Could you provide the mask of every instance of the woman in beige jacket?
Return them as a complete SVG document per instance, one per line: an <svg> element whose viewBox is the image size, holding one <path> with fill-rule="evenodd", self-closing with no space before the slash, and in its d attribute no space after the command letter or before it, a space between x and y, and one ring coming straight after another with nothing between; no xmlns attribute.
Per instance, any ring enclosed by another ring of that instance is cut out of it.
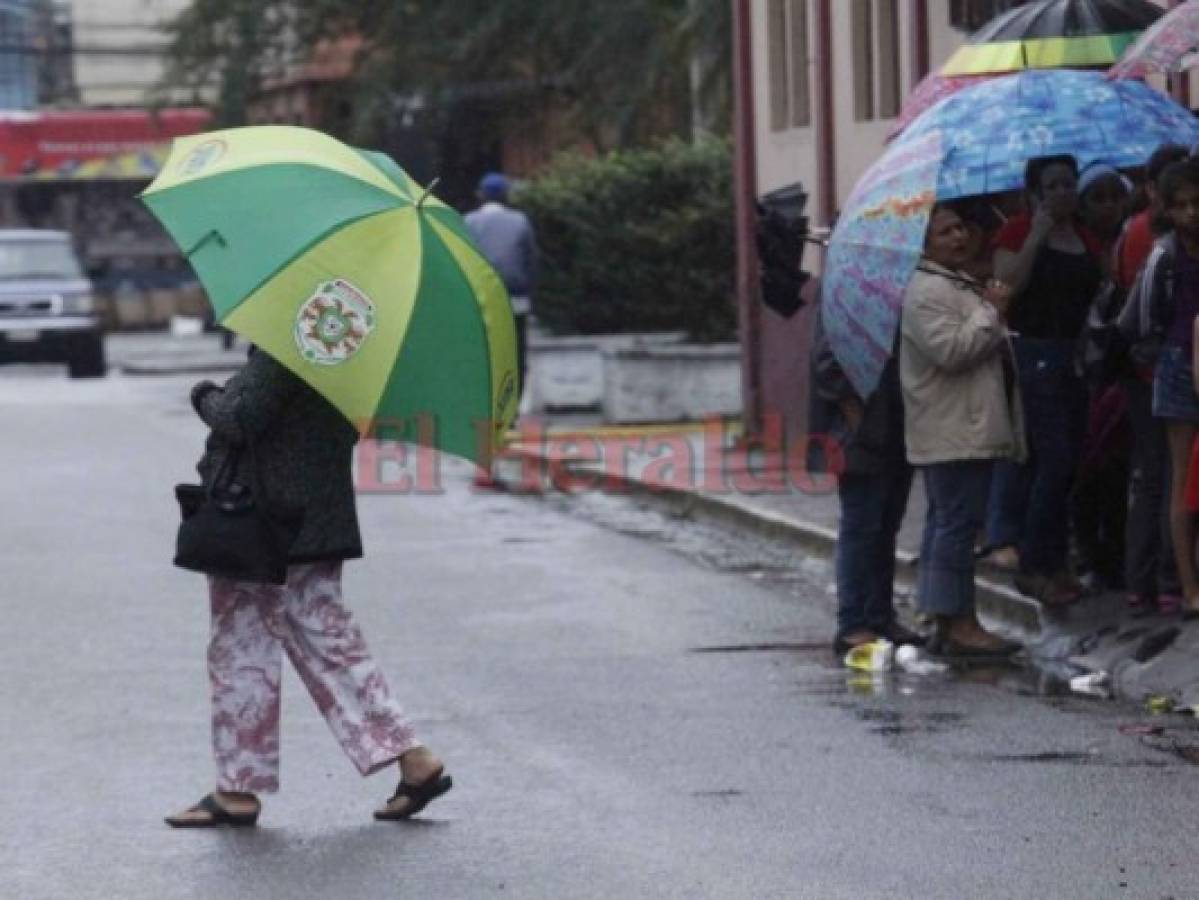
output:
<svg viewBox="0 0 1199 900"><path fill-rule="evenodd" d="M923 262L906 289L901 325L900 369L905 415L905 436L909 461L922 471L929 503L920 556L918 603L923 611L936 617L937 629L929 648L948 656L1006 656L1016 648L981 628L974 611L974 541L985 517L993 461L1005 458L1024 458L1024 448L1018 392L1004 318L1011 291L1002 283L972 284L959 272L969 253L967 231L952 207L938 205L932 213L926 237Z"/></svg>

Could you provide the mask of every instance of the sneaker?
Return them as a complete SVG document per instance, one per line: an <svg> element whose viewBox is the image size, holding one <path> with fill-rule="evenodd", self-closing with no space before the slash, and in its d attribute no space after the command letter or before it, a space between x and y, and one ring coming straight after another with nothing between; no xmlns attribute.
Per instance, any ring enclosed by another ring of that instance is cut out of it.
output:
<svg viewBox="0 0 1199 900"><path fill-rule="evenodd" d="M1126 597L1126 611L1131 617L1139 618L1150 615L1156 608L1160 608L1160 598L1151 594L1135 593L1128 593Z"/></svg>
<svg viewBox="0 0 1199 900"><path fill-rule="evenodd" d="M926 636L910 629L897 621L894 621L885 627L878 630L880 635L890 641L897 647L907 644L918 647L924 646L927 640Z"/></svg>
<svg viewBox="0 0 1199 900"><path fill-rule="evenodd" d="M1162 593L1155 598L1156 611L1162 615L1173 615L1177 613L1182 609L1183 603L1183 599L1180 594Z"/></svg>

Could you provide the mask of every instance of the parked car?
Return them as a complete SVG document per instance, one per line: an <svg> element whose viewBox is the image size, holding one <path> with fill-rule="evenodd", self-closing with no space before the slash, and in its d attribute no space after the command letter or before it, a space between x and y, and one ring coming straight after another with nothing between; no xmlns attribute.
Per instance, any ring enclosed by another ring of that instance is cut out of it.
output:
<svg viewBox="0 0 1199 900"><path fill-rule="evenodd" d="M25 229L0 229L0 363L23 362L66 362L71 378L104 376L106 368L100 323L96 314L93 285L84 273L69 233L61 231Z"/></svg>

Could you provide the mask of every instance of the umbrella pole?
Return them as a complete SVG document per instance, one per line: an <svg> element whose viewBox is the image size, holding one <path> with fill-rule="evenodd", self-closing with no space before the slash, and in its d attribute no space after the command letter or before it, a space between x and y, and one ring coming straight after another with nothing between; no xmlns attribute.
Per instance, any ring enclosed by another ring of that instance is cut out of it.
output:
<svg viewBox="0 0 1199 900"><path fill-rule="evenodd" d="M423 204L438 184L440 180L440 177L435 177L425 189L416 204L418 209L422 208Z"/></svg>

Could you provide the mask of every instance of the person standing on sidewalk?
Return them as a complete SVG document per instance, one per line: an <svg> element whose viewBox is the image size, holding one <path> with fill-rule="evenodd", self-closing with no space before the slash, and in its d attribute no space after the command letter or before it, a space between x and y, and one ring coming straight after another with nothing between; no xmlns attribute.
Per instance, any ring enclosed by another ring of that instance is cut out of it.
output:
<svg viewBox="0 0 1199 900"><path fill-rule="evenodd" d="M996 470L988 518L988 541L994 562L1017 570L1016 588L1048 605L1062 606L1080 599L1082 587L1069 571L1069 500L1085 431L1087 406L1086 386L1075 366L1076 352L1090 306L1102 281L1102 245L1076 221L1078 165L1071 155L1034 158L1027 163L1025 181L1032 204L1032 213L1010 219L996 237L995 276L1012 288L1009 319L1031 453L1027 464L1001 463Z"/></svg>
<svg viewBox="0 0 1199 900"><path fill-rule="evenodd" d="M1181 605L1180 587L1174 563L1168 509L1169 455L1164 422L1152 415L1153 372L1159 346L1153 341L1134 344L1130 351L1130 372L1123 380L1128 400L1132 442L1125 540L1125 577L1129 607L1135 615L1157 610L1163 613L1175 612ZM1168 165L1186 159L1188 151L1180 145L1166 144L1156 150L1147 162L1144 189L1148 206L1131 218L1117 246L1113 278L1121 290L1130 292L1153 247L1156 234L1166 230L1156 182Z"/></svg>
<svg viewBox="0 0 1199 900"><path fill-rule="evenodd" d="M987 632L976 618L974 596L974 540L985 515L994 461L1025 456L1019 393L1004 320L1011 292L1001 281L992 280L982 286L960 273L969 253L967 231L952 207L938 204L930 217L922 263L906 289L901 320L900 369L908 460L922 471L928 503L919 563L917 601L922 611L936 618L936 631L929 645L932 652L951 657L1003 657L1014 651L1015 646Z"/></svg>
<svg viewBox="0 0 1199 900"><path fill-rule="evenodd" d="M493 172L483 176L478 186L479 208L465 216L466 224L483 255L498 272L509 294L516 326L519 384L518 395L523 392L527 371L527 324L538 271L538 250L532 225L524 213L509 206L510 181L502 174Z"/></svg>
<svg viewBox="0 0 1199 900"><path fill-rule="evenodd" d="M1199 579L1195 557L1195 523L1186 505L1186 485L1192 445L1199 427L1199 398L1194 379L1192 354L1194 322L1199 315L1199 160L1192 158L1169 165L1161 175L1157 188L1171 231L1157 242L1138 278L1122 317L1122 324L1140 340L1162 345L1154 371L1152 408L1154 416L1165 421L1170 463L1170 522L1175 562L1183 594L1184 614L1199 615ZM1125 318L1135 318L1130 327Z"/></svg>
<svg viewBox="0 0 1199 900"><path fill-rule="evenodd" d="M897 534L906 511L913 473L905 455L903 408L896 356L888 361L876 390L865 400L858 396L830 348L819 309L811 353L810 433L824 436L824 442L812 442L812 449L824 449L808 462L810 471L836 470L840 509L835 565L838 606L833 652L842 658L850 648L884 637L896 644L922 644L924 639L898 622L893 604Z"/></svg>
<svg viewBox="0 0 1199 900"><path fill-rule="evenodd" d="M254 583L210 576L211 631L208 653L217 788L192 807L165 820L177 828L255 825L261 808L256 794L278 791L281 655L285 651L347 756L364 776L398 763L401 778L395 793L374 816L382 821L412 817L453 785L440 760L421 744L365 644L361 631L341 598L342 562L362 555L352 478L352 454L358 432L324 398L267 354L253 349L247 364L222 387L207 381L195 385L191 395L193 407L211 431L198 470L208 487L233 451L248 445L256 463L239 452L234 475L239 484L252 483L249 465L259 474L255 498L302 517L302 526L288 553L287 581L282 585Z"/></svg>
<svg viewBox="0 0 1199 900"><path fill-rule="evenodd" d="M1089 395L1086 427L1077 473L1070 499L1071 524L1075 541L1079 575L1085 577L1089 591L1118 591L1124 589L1124 558L1131 446L1128 401L1123 379L1097 374L1086 380ZM1079 220L1103 247L1103 267L1109 278L1115 266L1115 252L1123 229L1133 185L1122 173L1105 163L1095 162L1083 169L1078 182ZM1102 300L1105 289L1101 288L1095 302Z"/></svg>

